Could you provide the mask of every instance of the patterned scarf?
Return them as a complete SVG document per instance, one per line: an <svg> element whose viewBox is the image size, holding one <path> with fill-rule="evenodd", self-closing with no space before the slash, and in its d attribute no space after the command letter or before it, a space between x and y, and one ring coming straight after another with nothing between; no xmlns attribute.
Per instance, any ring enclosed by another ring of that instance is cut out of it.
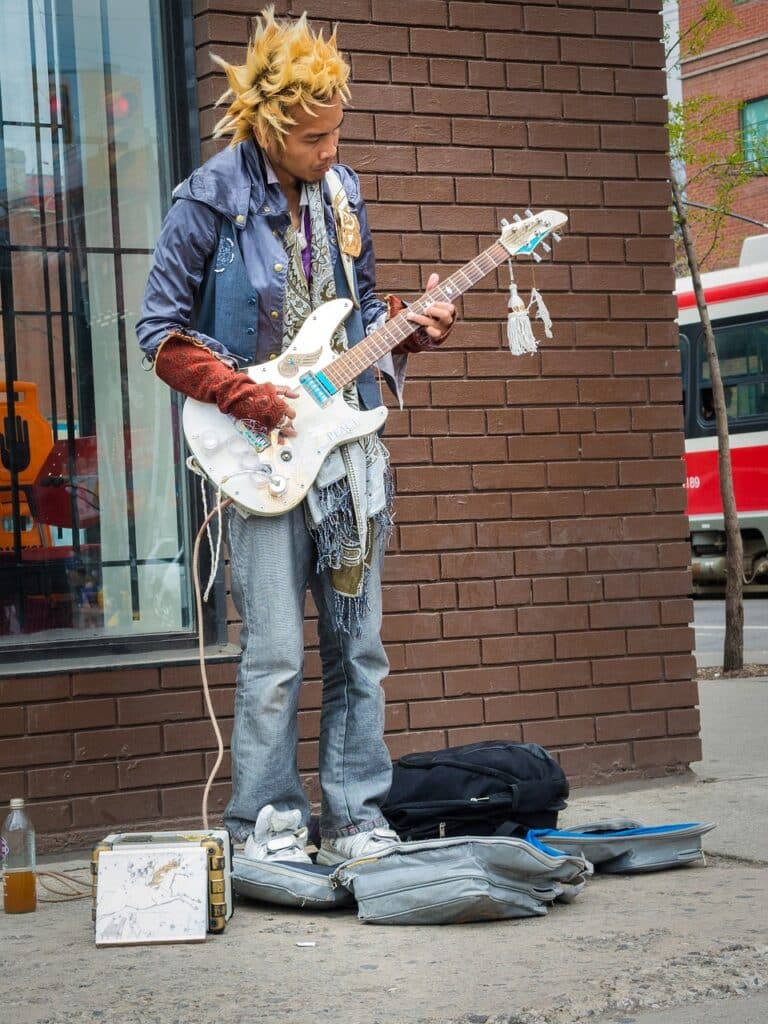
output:
<svg viewBox="0 0 768 1024"><path fill-rule="evenodd" d="M358 441L341 445L329 454L305 502L305 517L318 551L317 572L329 569L334 595L334 612L337 626L345 632L359 634L363 617L368 610L367 583L375 543L386 547L392 527L392 489L387 452L375 433ZM307 317L324 302L337 298L331 250L327 235L320 183L306 184L311 238L310 279L306 278L302 258L304 235L290 227L284 240L289 255L285 296L283 350L291 344ZM348 342L343 322L330 340L333 351L340 353L346 350ZM344 391L344 400L354 407L359 405L356 385L353 381Z"/></svg>

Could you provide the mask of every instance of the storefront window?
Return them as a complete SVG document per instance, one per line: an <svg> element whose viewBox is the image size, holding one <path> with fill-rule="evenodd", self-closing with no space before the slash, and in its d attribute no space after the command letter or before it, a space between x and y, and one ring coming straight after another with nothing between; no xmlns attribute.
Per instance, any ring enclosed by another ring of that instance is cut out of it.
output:
<svg viewBox="0 0 768 1024"><path fill-rule="evenodd" d="M184 633L193 628L188 549L190 512L177 410L166 387L141 367L134 330L152 252L172 185L171 147L177 144L178 111L172 111L166 69L183 34L162 32L166 5L158 0L2 0L0 16L0 648L34 644L45 646Z"/></svg>

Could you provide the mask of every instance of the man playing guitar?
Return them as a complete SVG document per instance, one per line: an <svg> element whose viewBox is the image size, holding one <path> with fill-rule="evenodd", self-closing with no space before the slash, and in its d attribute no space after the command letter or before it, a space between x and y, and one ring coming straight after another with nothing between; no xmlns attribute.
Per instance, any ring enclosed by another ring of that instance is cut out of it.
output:
<svg viewBox="0 0 768 1024"><path fill-rule="evenodd" d="M156 248L137 331L145 357L160 378L195 402L211 403L255 438L273 437L287 459L298 436L294 386L255 380L241 369L281 358L303 325L323 303L343 297L353 307L345 322L335 327L331 344L336 353L351 349L404 307L396 297L377 298L372 241L356 174L335 160L348 90L349 68L337 49L335 33L327 40L310 29L305 15L295 21L277 21L270 7L259 16L242 66L219 61L228 78L228 110L216 127L216 136L231 136L231 142L177 187ZM376 432L336 445L324 460L303 501L279 514L255 515L236 503L226 510L233 600L243 622L232 739L232 791L224 822L248 858L309 862L306 851L309 804L298 773L298 697L303 675L304 598L308 586L317 607L323 686L319 755L321 799L319 862L329 864L375 852L399 841L380 811L391 782L391 763L384 741L384 699L381 685L389 667L381 640L381 562L391 521L388 456ZM414 329L379 365L399 398L407 355L443 342L455 321L455 306L443 298L406 315ZM343 391L345 401L362 411L381 405L377 382L370 368ZM266 483L279 496L281 476L274 472Z"/></svg>

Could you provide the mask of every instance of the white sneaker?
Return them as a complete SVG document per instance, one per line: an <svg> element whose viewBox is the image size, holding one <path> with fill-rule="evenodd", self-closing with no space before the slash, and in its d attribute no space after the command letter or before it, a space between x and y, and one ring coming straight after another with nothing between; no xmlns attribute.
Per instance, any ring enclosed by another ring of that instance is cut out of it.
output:
<svg viewBox="0 0 768 1024"><path fill-rule="evenodd" d="M246 840L243 857L255 861L312 863L305 850L309 830L301 825L301 812L297 809L286 811L278 811L271 805L267 805L259 811L252 834Z"/></svg>
<svg viewBox="0 0 768 1024"><path fill-rule="evenodd" d="M378 827L371 830L357 833L352 835L333 838L323 838L316 859L316 863L328 865L340 863L344 861L377 854L401 842L397 833L391 829L383 827Z"/></svg>

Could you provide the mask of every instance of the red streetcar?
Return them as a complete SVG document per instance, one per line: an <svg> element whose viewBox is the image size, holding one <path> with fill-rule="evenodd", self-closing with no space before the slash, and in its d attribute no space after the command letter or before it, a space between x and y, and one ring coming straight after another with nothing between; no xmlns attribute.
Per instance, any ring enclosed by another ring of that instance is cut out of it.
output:
<svg viewBox="0 0 768 1024"><path fill-rule="evenodd" d="M746 240L739 267L703 274L703 284L716 341L727 406L735 495L744 547L744 574L750 591L768 591L768 234ZM717 459L717 442L709 367L690 277L677 281L681 357L684 392L687 508L690 523L694 593L701 594L722 590L725 579L725 538Z"/></svg>

